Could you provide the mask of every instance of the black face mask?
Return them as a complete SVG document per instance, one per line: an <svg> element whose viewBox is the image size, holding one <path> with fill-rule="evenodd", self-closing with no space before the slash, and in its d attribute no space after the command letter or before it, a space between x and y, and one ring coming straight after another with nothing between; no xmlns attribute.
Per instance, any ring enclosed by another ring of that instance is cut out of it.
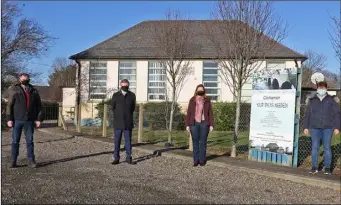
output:
<svg viewBox="0 0 341 205"><path fill-rule="evenodd" d="M26 86L27 85L29 84L30 80L24 80L20 82L22 83L21 84Z"/></svg>
<svg viewBox="0 0 341 205"><path fill-rule="evenodd" d="M197 91L197 95L202 96L205 94L205 91Z"/></svg>
<svg viewBox="0 0 341 205"><path fill-rule="evenodd" d="M127 92L129 88L129 86L121 86L121 90Z"/></svg>

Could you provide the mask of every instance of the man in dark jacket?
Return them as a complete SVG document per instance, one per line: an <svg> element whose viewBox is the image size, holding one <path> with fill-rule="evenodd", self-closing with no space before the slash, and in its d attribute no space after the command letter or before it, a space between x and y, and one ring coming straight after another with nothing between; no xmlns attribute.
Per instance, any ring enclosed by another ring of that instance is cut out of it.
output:
<svg viewBox="0 0 341 205"><path fill-rule="evenodd" d="M134 164L132 160L132 146L131 144L132 130L134 126L133 119L133 114L135 110L136 102L136 97L134 93L129 90L129 81L126 79L124 79L120 82L121 90L113 94L112 99L112 107L114 119L114 161L111 163L115 165L119 163L120 157L120 146L122 137L122 133L124 134L125 142L126 158L126 162L130 164Z"/></svg>
<svg viewBox="0 0 341 205"><path fill-rule="evenodd" d="M331 139L333 134L338 136L340 128L340 108L334 98L327 93L327 82L318 82L317 85L317 94L310 98L306 110L304 118L304 124L303 126L305 135L308 135L310 133L312 141L312 170L308 173L314 174L318 172L318 159L320 144L321 139L322 141L324 152L324 168L325 174L330 175L331 173L331 162L332 158L331 145Z"/></svg>
<svg viewBox="0 0 341 205"><path fill-rule="evenodd" d="M11 167L14 168L17 166L17 158L19 154L19 145L22 132L23 128L26 139L27 154L29 161L29 166L35 168L36 166L34 151L33 135L34 133L34 126L39 127L42 120L41 109L41 99L37 90L29 83L30 79L28 74L24 73L19 75L19 83L11 87L9 91L9 97L6 111L7 119L7 124L9 127L13 127L12 134L11 161Z"/></svg>

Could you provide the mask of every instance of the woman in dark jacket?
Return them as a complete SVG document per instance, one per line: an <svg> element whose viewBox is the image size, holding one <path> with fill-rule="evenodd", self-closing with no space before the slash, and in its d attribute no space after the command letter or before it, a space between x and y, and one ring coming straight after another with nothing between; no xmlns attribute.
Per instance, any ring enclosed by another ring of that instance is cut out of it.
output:
<svg viewBox="0 0 341 205"><path fill-rule="evenodd" d="M212 105L210 100L206 95L204 86L201 84L196 87L194 95L189 102L186 118L186 130L191 133L193 144L193 158L195 167L199 165L204 166L206 163L206 155L207 141L209 132L213 131L213 127L214 123Z"/></svg>

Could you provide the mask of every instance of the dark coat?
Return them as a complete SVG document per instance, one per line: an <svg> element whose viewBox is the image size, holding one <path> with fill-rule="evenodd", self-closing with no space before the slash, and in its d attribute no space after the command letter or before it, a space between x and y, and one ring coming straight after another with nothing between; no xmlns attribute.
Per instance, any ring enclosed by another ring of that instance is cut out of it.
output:
<svg viewBox="0 0 341 205"><path fill-rule="evenodd" d="M9 94L7 106L6 111L6 116L8 121L13 121L17 120L24 121L43 121L43 116L41 110L42 105L41 104L41 100L40 96L38 92L32 85L28 85L28 87L30 94L30 99L28 110L26 107L26 97L25 92L20 83L15 85L9 88Z"/></svg>
<svg viewBox="0 0 341 205"><path fill-rule="evenodd" d="M206 98L205 98L203 110L205 121L208 126L214 126L214 121L212 105L211 101L208 97ZM196 103L195 97L192 97L189 102L188 109L187 108L186 123L185 121L186 126L189 126L194 125L195 121L195 117Z"/></svg>
<svg viewBox="0 0 341 205"><path fill-rule="evenodd" d="M321 101L317 95L315 95L309 99L308 105L305 112L303 129L336 129L340 130L340 107L332 96L328 95Z"/></svg>
<svg viewBox="0 0 341 205"><path fill-rule="evenodd" d="M114 129L119 129L123 130L127 129L129 130L133 129L134 125L133 118L133 114L135 110L136 104L136 98L135 94L129 91L124 96L121 91L117 91L119 92L114 93L112 97L112 105L113 115L114 123L113 121Z"/></svg>

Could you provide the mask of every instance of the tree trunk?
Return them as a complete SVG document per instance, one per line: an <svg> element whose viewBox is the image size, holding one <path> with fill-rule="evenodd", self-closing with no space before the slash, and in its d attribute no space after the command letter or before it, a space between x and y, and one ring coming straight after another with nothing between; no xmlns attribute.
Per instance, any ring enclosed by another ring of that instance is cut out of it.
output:
<svg viewBox="0 0 341 205"><path fill-rule="evenodd" d="M172 98L171 108L169 122L168 137L168 143L172 144L172 128L174 115L175 107L176 99L175 92L176 94L175 89L177 89L173 87Z"/></svg>
<svg viewBox="0 0 341 205"><path fill-rule="evenodd" d="M240 121L240 117L241 99L241 93L242 89L240 87L237 92L236 110L235 120L234 131L233 142L231 154L231 157L236 157L237 155L237 148L238 134Z"/></svg>

